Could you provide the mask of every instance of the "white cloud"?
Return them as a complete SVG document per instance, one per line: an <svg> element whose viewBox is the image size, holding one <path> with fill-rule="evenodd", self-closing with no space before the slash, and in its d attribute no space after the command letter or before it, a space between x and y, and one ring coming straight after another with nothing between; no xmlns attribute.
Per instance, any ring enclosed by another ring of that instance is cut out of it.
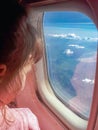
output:
<svg viewBox="0 0 98 130"><path fill-rule="evenodd" d="M80 40L81 39L80 36L77 35L73 33L71 34L72 33L68 33L66 37L66 38L71 39L79 39Z"/></svg>
<svg viewBox="0 0 98 130"><path fill-rule="evenodd" d="M94 42L98 41L98 38L96 37L81 37L77 35L74 33L70 33L66 34L49 34L47 35L55 38L59 38L72 39L79 40L92 41L90 42L94 41Z"/></svg>
<svg viewBox="0 0 98 130"><path fill-rule="evenodd" d="M72 44L71 44L68 46L74 47L78 49L82 49L86 47L78 45Z"/></svg>
<svg viewBox="0 0 98 130"><path fill-rule="evenodd" d="M56 37L56 38L60 38L73 39L77 39L81 40L80 36L77 35L73 33L70 33L66 34L49 34L49 36Z"/></svg>
<svg viewBox="0 0 98 130"><path fill-rule="evenodd" d="M91 84L94 84L94 80L93 80L86 78L82 80L83 82Z"/></svg>
<svg viewBox="0 0 98 130"><path fill-rule="evenodd" d="M66 38L66 34L49 34L49 36L50 36L58 38Z"/></svg>
<svg viewBox="0 0 98 130"><path fill-rule="evenodd" d="M67 49L63 52L68 55L72 55L74 53L71 49Z"/></svg>

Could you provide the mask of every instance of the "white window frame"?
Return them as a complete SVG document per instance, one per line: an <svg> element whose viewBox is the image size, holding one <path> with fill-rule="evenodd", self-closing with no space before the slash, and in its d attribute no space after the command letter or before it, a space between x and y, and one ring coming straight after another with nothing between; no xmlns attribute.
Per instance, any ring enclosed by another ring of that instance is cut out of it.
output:
<svg viewBox="0 0 98 130"><path fill-rule="evenodd" d="M97 77L98 73L96 73L95 86L94 90L94 94L92 106L91 117L88 124L88 121L83 119L78 116L63 104L55 95L49 83L47 74L46 61L45 52L44 55L40 62L37 64L36 65L36 74L38 86L38 90L43 100L47 105L56 115L61 121L69 127L69 129L74 130L92 130L94 129L95 119L98 103L97 98L98 100L97 92L98 94L98 89L97 85L98 85ZM50 11L80 11L82 13L86 14L90 17L95 21L93 14L91 10L87 4L85 3L74 0L72 1L68 1L58 4L53 5L49 5L42 7L37 8L37 11L41 12ZM44 39L41 40L44 42ZM98 69L95 71L98 72ZM43 31L42 29L41 31Z"/></svg>

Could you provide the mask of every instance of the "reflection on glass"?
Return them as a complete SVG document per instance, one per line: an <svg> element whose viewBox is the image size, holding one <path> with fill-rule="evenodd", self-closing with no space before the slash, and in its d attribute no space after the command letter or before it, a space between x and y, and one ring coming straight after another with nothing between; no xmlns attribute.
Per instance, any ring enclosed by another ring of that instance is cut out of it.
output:
<svg viewBox="0 0 98 130"><path fill-rule="evenodd" d="M43 25L44 31L44 35L46 46L46 51L47 63L49 79L50 83L52 86L55 93L64 104L66 105L77 114L83 118L88 119L90 112L91 103L93 94L94 83L96 67L96 63L97 43L97 39L98 41L97 34L97 30L94 24L91 19L87 16L81 13L77 12L46 12L44 15L44 20Z"/></svg>

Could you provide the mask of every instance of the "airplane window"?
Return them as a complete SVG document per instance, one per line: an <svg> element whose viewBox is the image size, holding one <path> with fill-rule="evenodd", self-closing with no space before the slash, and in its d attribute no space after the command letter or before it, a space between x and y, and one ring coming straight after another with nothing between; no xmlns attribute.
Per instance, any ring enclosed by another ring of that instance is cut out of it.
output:
<svg viewBox="0 0 98 130"><path fill-rule="evenodd" d="M79 116L84 119L88 119L89 117L91 104L92 100L93 92L95 77L96 67L97 47L97 43L98 37L97 30L94 23L93 22L89 17L82 13L78 12L64 11L66 12L45 12L43 20L44 38L45 42L46 58L47 66L49 81L56 96L68 107Z"/></svg>

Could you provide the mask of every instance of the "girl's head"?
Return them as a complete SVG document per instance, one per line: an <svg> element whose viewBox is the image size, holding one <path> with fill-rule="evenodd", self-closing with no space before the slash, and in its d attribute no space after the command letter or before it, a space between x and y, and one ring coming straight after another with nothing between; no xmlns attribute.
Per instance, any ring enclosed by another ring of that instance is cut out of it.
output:
<svg viewBox="0 0 98 130"><path fill-rule="evenodd" d="M38 61L42 55L42 50L37 33L30 23L29 18L28 20L26 12L24 8L25 7L20 6L15 0L9 0L11 1L6 0L6 3L4 3L4 1L0 3L0 43L0 92L7 90L9 90L9 86L14 87L14 85L10 85L15 78L16 82L17 77L19 78L21 74L20 74L27 61L29 61L32 59L35 64ZM4 9L6 9L6 14L4 10ZM21 79L20 77L19 81ZM17 91L17 88L16 89Z"/></svg>

